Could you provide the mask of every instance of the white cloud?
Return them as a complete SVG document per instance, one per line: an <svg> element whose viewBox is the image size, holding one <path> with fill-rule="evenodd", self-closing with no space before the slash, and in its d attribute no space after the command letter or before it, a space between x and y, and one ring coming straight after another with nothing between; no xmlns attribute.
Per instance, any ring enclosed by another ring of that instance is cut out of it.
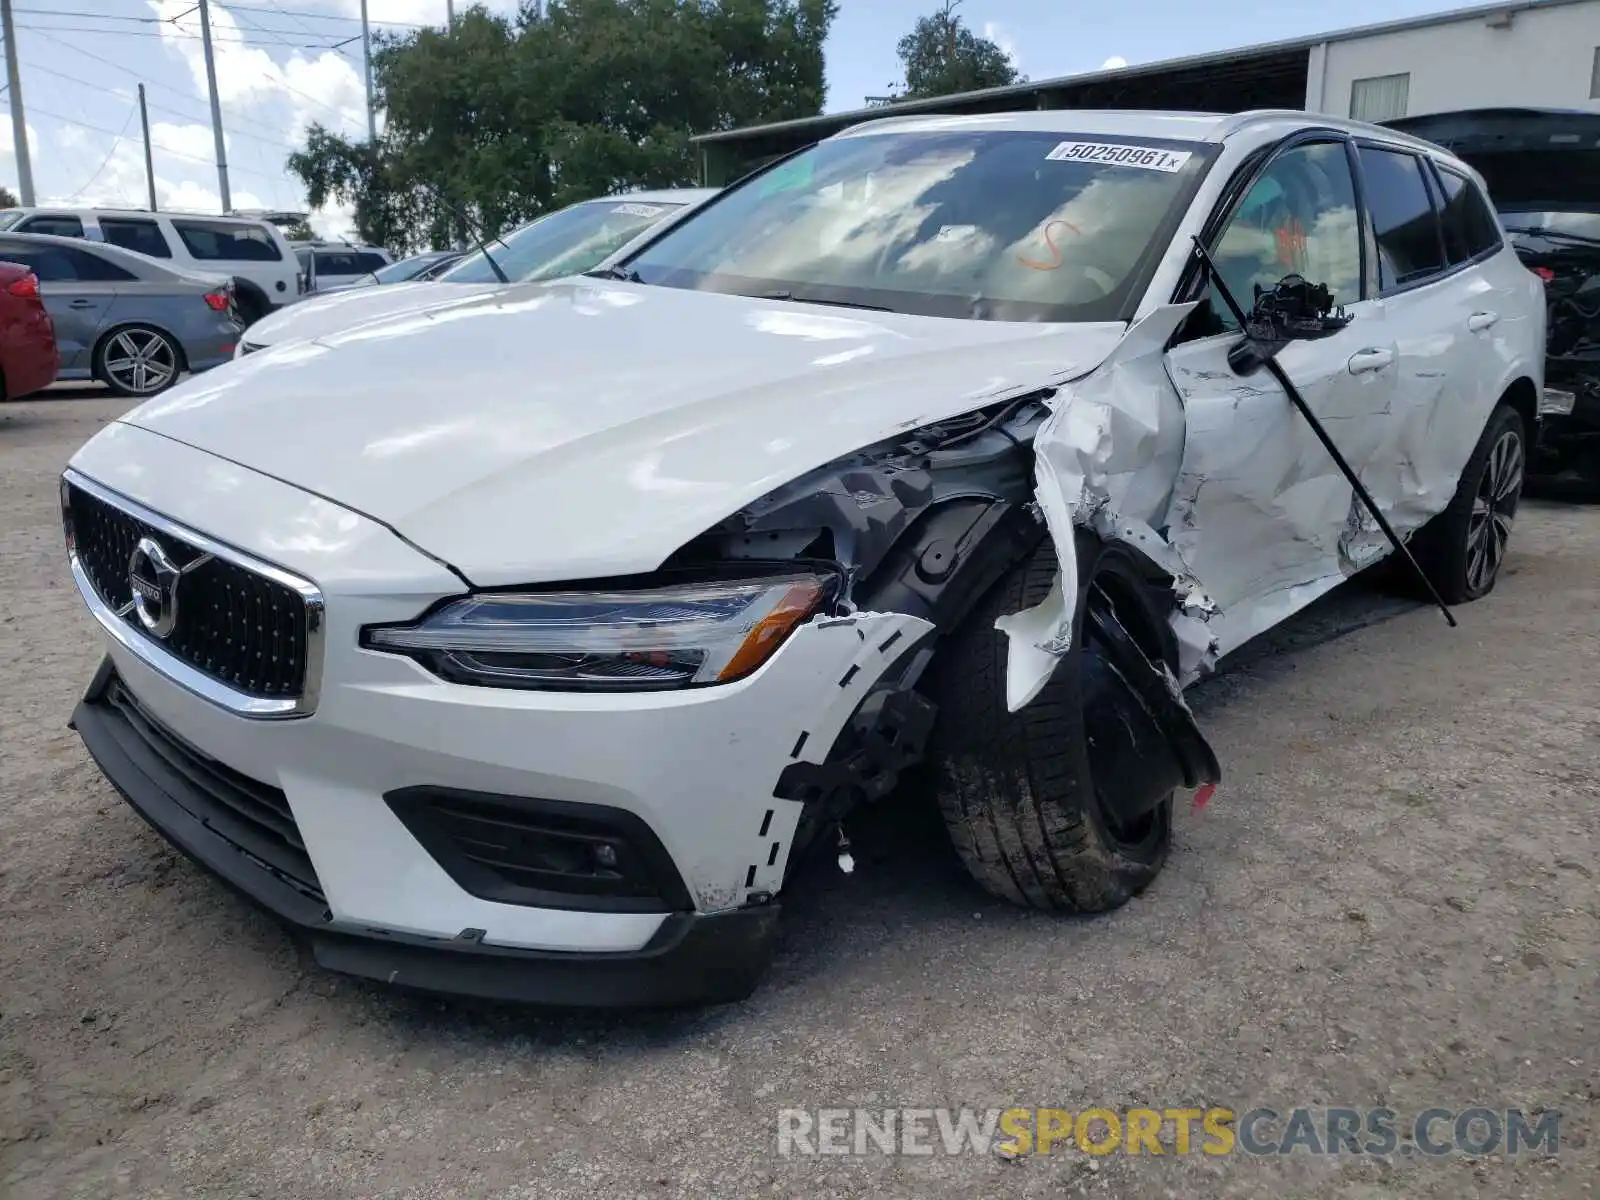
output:
<svg viewBox="0 0 1600 1200"><path fill-rule="evenodd" d="M1110 70L1123 68L1129 65L1128 60L1124 57L1117 54L1106 59L1101 65L1101 70Z"/></svg>
<svg viewBox="0 0 1600 1200"><path fill-rule="evenodd" d="M1008 58L1016 69L1021 70L1021 61L1014 38L1005 26L997 22L990 21L984 24L982 34L984 38L996 44Z"/></svg>
<svg viewBox="0 0 1600 1200"><path fill-rule="evenodd" d="M240 23L223 4L210 6L218 97L224 109L249 110L273 100L285 100L293 112L286 140L296 140L311 120L357 136L365 131L365 84L358 63L335 50L323 50L312 56L295 47L281 64L262 46L275 44L257 27ZM150 7L163 19L162 42L177 51L189 68L197 95L205 96L208 90L198 14L186 0L150 0Z"/></svg>
<svg viewBox="0 0 1600 1200"><path fill-rule="evenodd" d="M205 161L196 162L163 155L163 147L199 156L211 153L210 128L199 125L176 125L162 122L151 125L157 204L172 211L220 212L220 195L211 183L215 178ZM144 207L148 202L148 186L142 146L136 135L122 138L107 157L103 141L98 150L104 164L93 178L72 181L65 186L82 186L74 193L40 193L41 202L93 207ZM249 188L231 187L233 205L239 208L269 207L268 203ZM82 136L80 130L63 130L65 142Z"/></svg>
<svg viewBox="0 0 1600 1200"><path fill-rule="evenodd" d="M312 214L310 221L313 230L318 236L332 240L355 240L357 236L353 206L330 203Z"/></svg>
<svg viewBox="0 0 1600 1200"><path fill-rule="evenodd" d="M9 115L0 114L0 182L20 196L18 184L19 174L16 161L12 123ZM40 145L38 129L30 122L26 127L30 161L37 179L40 161Z"/></svg>

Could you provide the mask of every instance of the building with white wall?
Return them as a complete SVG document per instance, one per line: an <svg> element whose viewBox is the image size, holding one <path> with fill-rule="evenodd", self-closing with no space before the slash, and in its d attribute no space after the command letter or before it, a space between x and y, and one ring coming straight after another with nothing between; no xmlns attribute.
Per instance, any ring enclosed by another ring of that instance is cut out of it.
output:
<svg viewBox="0 0 1600 1200"><path fill-rule="evenodd" d="M1524 107L1600 110L1600 0L1545 1L1481 8L1329 35L1309 45L1304 106L1307 110L1377 121L1473 108Z"/></svg>
<svg viewBox="0 0 1600 1200"><path fill-rule="evenodd" d="M698 137L703 182L717 186L773 157L872 117L922 112L978 113L1028 108L1141 108L1220 111L1291 107L1373 121L1467 109L1496 108L1552 108L1600 112L1600 0L1524 0L1436 14L1287 41L926 100L906 102Z"/></svg>

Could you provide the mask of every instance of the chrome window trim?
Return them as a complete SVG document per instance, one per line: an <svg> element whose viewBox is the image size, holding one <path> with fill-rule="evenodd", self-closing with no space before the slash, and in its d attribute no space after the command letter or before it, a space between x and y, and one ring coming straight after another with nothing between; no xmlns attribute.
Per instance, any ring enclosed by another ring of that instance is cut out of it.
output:
<svg viewBox="0 0 1600 1200"><path fill-rule="evenodd" d="M325 603L322 591L311 581L174 521L68 467L61 477L60 498L73 578L92 616L117 643L153 670L184 689L236 715L253 719L286 719L306 717L315 711L320 695L326 635ZM306 611L306 663L301 696L277 699L247 695L203 673L136 629L102 599L78 558L74 543L68 485L78 488L117 509L208 554L280 584L299 594Z"/></svg>

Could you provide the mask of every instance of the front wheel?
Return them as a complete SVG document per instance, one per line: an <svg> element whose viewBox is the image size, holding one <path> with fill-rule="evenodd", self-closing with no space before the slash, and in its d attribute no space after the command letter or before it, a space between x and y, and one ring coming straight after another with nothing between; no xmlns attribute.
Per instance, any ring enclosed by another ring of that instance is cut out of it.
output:
<svg viewBox="0 0 1600 1200"><path fill-rule="evenodd" d="M1052 587L1057 567L1055 545L1048 539L990 590L940 656L934 751L940 809L957 852L974 878L991 893L1020 905L1054 911L1106 911L1120 906L1144 889L1163 868L1172 842L1172 785L1144 780L1143 801L1130 805L1120 773L1145 769L1118 744L1117 714L1083 711L1100 680L1089 675L1106 661L1093 653L1096 620L1085 621L1085 608L1110 615L1153 661L1171 660L1171 647L1144 580L1127 553L1084 538L1078 548L1080 592L1073 633L1087 648L1064 658L1042 693L1016 714L1006 711L1007 638L992 627L996 617L1041 603Z"/></svg>
<svg viewBox="0 0 1600 1200"><path fill-rule="evenodd" d="M117 330L104 339L96 351L96 373L117 395L135 398L149 398L175 384L181 370L181 355L175 342L165 333L151 327L135 325Z"/></svg>
<svg viewBox="0 0 1600 1200"><path fill-rule="evenodd" d="M1457 604L1479 599L1492 591L1502 568L1523 486L1527 458L1526 435L1521 417L1511 406L1502 404L1492 413L1479 442L1462 473L1450 505L1430 521L1417 536L1415 557L1447 604Z"/></svg>

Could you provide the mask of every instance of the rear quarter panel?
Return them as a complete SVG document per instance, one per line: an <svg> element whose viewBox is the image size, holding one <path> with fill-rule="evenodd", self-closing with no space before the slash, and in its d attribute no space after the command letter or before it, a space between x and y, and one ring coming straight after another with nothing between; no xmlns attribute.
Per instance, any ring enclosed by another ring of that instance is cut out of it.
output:
<svg viewBox="0 0 1600 1200"><path fill-rule="evenodd" d="M124 284L99 331L102 337L114 328L137 324L154 326L178 341L189 371L204 370L230 358L243 328L226 313L212 310L203 298L210 288L205 282L144 282Z"/></svg>
<svg viewBox="0 0 1600 1200"><path fill-rule="evenodd" d="M3 376L3 396L8 399L18 398L43 388L54 382L60 367L52 320L41 304L0 291L0 372ZM0 276L0 288L11 281L9 277Z"/></svg>

